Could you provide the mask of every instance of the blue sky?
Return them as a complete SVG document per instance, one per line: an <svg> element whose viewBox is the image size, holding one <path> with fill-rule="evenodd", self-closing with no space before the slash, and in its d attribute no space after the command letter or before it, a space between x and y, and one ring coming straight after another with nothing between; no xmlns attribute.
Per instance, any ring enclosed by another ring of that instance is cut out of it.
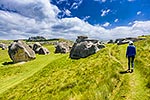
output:
<svg viewBox="0 0 150 100"><path fill-rule="evenodd" d="M109 28L114 28L114 27L122 25L122 26L131 24L133 22L138 20L141 21L150 20L150 0L52 0L51 3L57 6L63 12L60 12L58 16L59 18L72 17L77 17L81 19L83 19L87 18L86 21L93 25L99 24L101 25L107 22L109 23ZM69 15L64 14L65 12L63 11L67 10L71 11ZM72 6L75 2L78 3L78 8L76 5L74 9Z"/></svg>
<svg viewBox="0 0 150 100"><path fill-rule="evenodd" d="M92 38L103 40L113 39L125 37L135 37L141 35L150 35L150 0L0 0L0 39L14 39L27 38L33 36L41 35L47 38L62 38L74 40L78 35L86 35Z"/></svg>

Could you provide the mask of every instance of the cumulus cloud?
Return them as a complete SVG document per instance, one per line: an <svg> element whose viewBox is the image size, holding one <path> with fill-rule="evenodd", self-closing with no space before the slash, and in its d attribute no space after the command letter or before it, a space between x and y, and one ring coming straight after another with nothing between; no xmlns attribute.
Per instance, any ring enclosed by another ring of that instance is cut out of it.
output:
<svg viewBox="0 0 150 100"><path fill-rule="evenodd" d="M49 0L0 0L0 8L3 10L0 10L0 39L12 39L27 38L31 36L34 36L41 35L47 38L61 38L70 39L74 40L78 35L86 35L90 37L91 38L100 39L102 40L119 38L123 37L136 36L150 34L150 30L149 25L150 27L150 21L135 21L130 27L128 26L117 27L112 29L105 29L104 26L106 26L106 27L111 24L109 23L104 23L107 25L92 25L87 22L76 17L59 19L55 16L61 11L55 6L49 3ZM68 10L68 14L70 14L69 12ZM108 11L105 12L109 12L109 9ZM89 18L88 15L87 18Z"/></svg>
<svg viewBox="0 0 150 100"><path fill-rule="evenodd" d="M45 19L46 17L46 19L49 18L54 19L54 17L58 14L59 10L56 6L51 5L49 2L49 0L25 0L27 1L23 0L24 1L16 0L0 0L0 5L3 10L6 10L10 12L15 12L23 16L36 19L37 20ZM48 9L53 9L51 10Z"/></svg>
<svg viewBox="0 0 150 100"><path fill-rule="evenodd" d="M110 9L106 9L108 10L101 10L102 14L101 13L102 18L104 15L105 17L107 13L108 14L110 11Z"/></svg>

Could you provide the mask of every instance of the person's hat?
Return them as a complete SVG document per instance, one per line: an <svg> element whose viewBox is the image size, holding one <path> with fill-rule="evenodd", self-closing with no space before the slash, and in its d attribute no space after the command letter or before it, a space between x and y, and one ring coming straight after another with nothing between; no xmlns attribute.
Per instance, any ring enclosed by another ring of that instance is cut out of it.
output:
<svg viewBox="0 0 150 100"><path fill-rule="evenodd" d="M133 42L131 41L129 41L129 45L133 45Z"/></svg>

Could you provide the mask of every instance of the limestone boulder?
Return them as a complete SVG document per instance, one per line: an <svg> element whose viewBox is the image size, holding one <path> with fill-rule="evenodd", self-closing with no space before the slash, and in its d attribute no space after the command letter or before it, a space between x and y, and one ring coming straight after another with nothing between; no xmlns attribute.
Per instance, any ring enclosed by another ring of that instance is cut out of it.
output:
<svg viewBox="0 0 150 100"><path fill-rule="evenodd" d="M41 54L46 55L50 53L48 49L44 47L40 47L38 51L38 54Z"/></svg>
<svg viewBox="0 0 150 100"><path fill-rule="evenodd" d="M13 61L14 62L16 63L19 62L29 61L35 59L36 57L35 52L24 42L16 40L16 41L13 42L8 48L8 53L10 57Z"/></svg>
<svg viewBox="0 0 150 100"><path fill-rule="evenodd" d="M32 49L33 49L35 53L40 54L46 55L50 53L50 52L47 48L43 47L40 43L36 42L37 43L33 44Z"/></svg>
<svg viewBox="0 0 150 100"><path fill-rule="evenodd" d="M2 43L0 43L0 48L2 48L2 50L6 50L8 48L7 45L6 45Z"/></svg>
<svg viewBox="0 0 150 100"><path fill-rule="evenodd" d="M75 59L84 58L96 53L98 51L103 48L104 48L106 47L97 40L91 40L86 38L85 40L85 37L82 41L81 39L79 43L78 38L77 40L74 44L70 52L70 58Z"/></svg>
<svg viewBox="0 0 150 100"><path fill-rule="evenodd" d="M33 44L32 49L36 52L34 53L38 53L40 47L41 48L42 47L40 43L38 42L37 42Z"/></svg>
<svg viewBox="0 0 150 100"><path fill-rule="evenodd" d="M70 48L72 47L68 46L70 45L64 42L60 42L62 43L58 43L55 47L55 53L66 53L70 52Z"/></svg>

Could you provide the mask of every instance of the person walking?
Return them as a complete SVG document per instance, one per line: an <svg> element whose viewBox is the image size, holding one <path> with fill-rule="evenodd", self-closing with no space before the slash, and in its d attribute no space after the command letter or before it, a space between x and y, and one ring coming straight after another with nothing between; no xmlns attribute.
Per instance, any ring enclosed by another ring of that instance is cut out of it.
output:
<svg viewBox="0 0 150 100"><path fill-rule="evenodd" d="M127 72L128 72L132 73L134 69L134 60L136 53L136 48L133 43L134 42L130 41L128 47L127 45L126 56L128 59L128 68ZM129 67L132 66L132 68Z"/></svg>

